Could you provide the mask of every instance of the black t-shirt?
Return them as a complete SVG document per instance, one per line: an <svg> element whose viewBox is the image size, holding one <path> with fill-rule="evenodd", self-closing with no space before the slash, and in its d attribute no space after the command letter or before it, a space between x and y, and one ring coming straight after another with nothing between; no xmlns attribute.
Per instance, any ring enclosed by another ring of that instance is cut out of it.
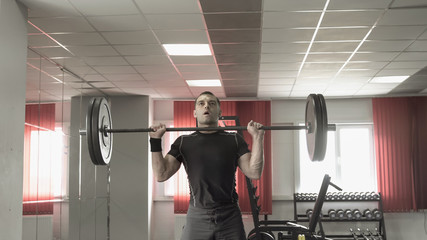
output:
<svg viewBox="0 0 427 240"><path fill-rule="evenodd" d="M237 202L238 196L235 189L236 183L235 178L235 174L238 164L238 159L244 154L249 152L248 145L240 135L234 132L216 131L218 132L207 134L196 132L178 137L172 145L168 154L173 156L179 161L183 163L188 176L191 196L190 203L196 207L207 208L215 207L224 204Z"/></svg>

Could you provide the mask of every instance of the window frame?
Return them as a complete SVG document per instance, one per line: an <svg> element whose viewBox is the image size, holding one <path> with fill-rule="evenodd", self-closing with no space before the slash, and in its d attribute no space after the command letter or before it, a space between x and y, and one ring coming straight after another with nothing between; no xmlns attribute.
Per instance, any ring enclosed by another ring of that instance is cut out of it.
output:
<svg viewBox="0 0 427 240"><path fill-rule="evenodd" d="M378 188L377 183L376 162L375 157L374 128L373 123L360 122L362 123L336 123L336 131L334 131L335 143L335 177L332 181L339 186L343 182L342 175L342 163L341 159L340 136L339 131L343 129L350 128L367 128L369 132L369 141L370 139L369 148L369 155L371 156L370 171L370 176L372 176L373 184L373 191L377 191ZM304 189L301 189L301 172L300 149L300 134L295 134L294 137L295 142L294 149L294 156L295 186L295 192L303 192ZM304 123L298 122L294 125L304 125Z"/></svg>

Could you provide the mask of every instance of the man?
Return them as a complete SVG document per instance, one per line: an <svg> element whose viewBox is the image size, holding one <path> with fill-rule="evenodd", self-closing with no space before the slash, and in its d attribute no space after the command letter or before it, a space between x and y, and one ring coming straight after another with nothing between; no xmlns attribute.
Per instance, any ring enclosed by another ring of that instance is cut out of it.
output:
<svg viewBox="0 0 427 240"><path fill-rule="evenodd" d="M235 173L238 166L246 176L252 179L259 179L263 170L264 161L263 148L264 130L260 129L262 124L250 121L246 127L252 138L252 152L248 151L248 146L240 134L222 131L197 131L189 135L180 136L172 145L170 151L163 157L161 150L161 139L166 130L166 126L162 124L151 126L154 132L150 132L150 140L154 174L159 182L165 181L178 171L182 162L187 172L191 195L187 217L187 221L183 231L181 240L242 240L246 239L241 213L238 204L238 198L235 188ZM196 98L194 115L200 128L209 127L218 127L218 122L221 112L219 99L212 92L203 92Z"/></svg>

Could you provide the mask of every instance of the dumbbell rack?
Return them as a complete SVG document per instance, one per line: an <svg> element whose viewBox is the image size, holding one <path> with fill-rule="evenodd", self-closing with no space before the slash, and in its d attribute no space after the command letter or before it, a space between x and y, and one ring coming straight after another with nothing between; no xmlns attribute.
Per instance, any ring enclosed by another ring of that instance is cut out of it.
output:
<svg viewBox="0 0 427 240"><path fill-rule="evenodd" d="M321 221L325 226L334 222L337 226L337 230L341 230L341 233L347 230L348 234L337 234L325 232L325 236L334 239L356 239L352 233L350 233L349 229L339 229L341 224L349 225L353 223L363 225L364 223L369 224L373 224L377 226L377 231L381 238L381 239L386 240L385 222L384 224L382 197L380 193L350 193L341 192L337 193L328 193L325 199L325 205L330 206L327 208L323 208ZM360 205L368 203L369 202L373 203L381 214L381 217L375 218L368 218L362 214L362 216L357 219L353 218L349 219L345 217L343 218L336 218L334 219L329 216L328 209L333 207L334 205L338 206L343 205L349 205L353 206L351 210L358 208L358 210ZM302 224L310 220L307 214L308 206L306 209L301 207L301 205L310 206L310 203L316 201L317 194L313 193L294 193L294 218L296 222ZM360 239L365 239L361 232L355 231L355 235ZM361 230L365 232L366 228ZM367 238L371 240L375 238ZM374 239L379 239L378 237Z"/></svg>

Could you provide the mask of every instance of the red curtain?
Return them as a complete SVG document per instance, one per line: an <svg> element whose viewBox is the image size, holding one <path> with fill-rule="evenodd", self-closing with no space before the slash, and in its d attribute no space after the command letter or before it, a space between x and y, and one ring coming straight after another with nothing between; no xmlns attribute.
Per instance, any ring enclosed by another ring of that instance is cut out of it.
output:
<svg viewBox="0 0 427 240"><path fill-rule="evenodd" d="M25 122L24 149L23 198L23 215L34 215L53 214L53 202L37 202L39 201L52 200L54 197L51 183L52 183L51 175L52 169L46 164L40 165L41 149L44 144L50 144L48 143L42 142L41 136L43 132L51 131L55 131L55 104L26 105Z"/></svg>
<svg viewBox="0 0 427 240"><path fill-rule="evenodd" d="M222 116L238 116L240 120L241 125L246 125L251 119L264 125L271 125L271 103L268 101L223 101L221 104ZM258 203L261 207L260 214L272 214L272 192L271 161L271 131L266 131L264 142L264 149L265 163L263 173L261 179L252 181L254 186L258 186L257 195L261 195ZM194 101L176 101L174 104L174 127L192 127L196 126L196 121L193 115L194 107ZM174 208L175 213L187 213L189 197L188 183L186 175L181 173L177 175L177 180L176 193L174 197ZM242 172L239 169L236 178L237 185L236 190L239 196L239 203L242 213L247 214L251 213L251 209L247 191L246 180ZM251 150L252 139L247 131L244 131L244 137ZM234 121L224 121L224 125L230 126L234 125Z"/></svg>
<svg viewBox="0 0 427 240"><path fill-rule="evenodd" d="M427 139L427 98L423 97L403 97L401 98L377 98L372 100L373 104L373 113L375 140L377 171L378 190L382 193L384 210L391 212L409 211L427 208L427 175L423 173L427 166L427 151L426 147Z"/></svg>

